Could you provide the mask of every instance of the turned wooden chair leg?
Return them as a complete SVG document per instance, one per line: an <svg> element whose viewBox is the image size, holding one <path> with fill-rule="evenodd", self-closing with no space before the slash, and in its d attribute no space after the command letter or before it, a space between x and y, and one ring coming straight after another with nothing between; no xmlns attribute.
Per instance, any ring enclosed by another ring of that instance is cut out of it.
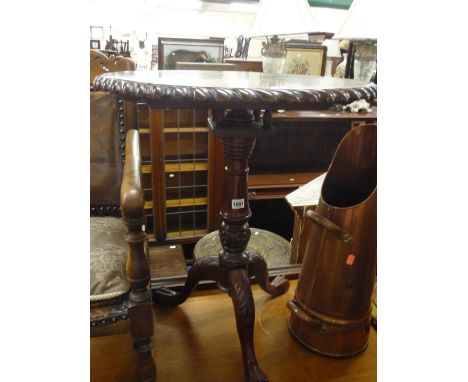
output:
<svg viewBox="0 0 468 382"><path fill-rule="evenodd" d="M131 334L134 340L134 346L137 356L137 380L140 382L151 382L156 380L156 367L153 359L152 348L153 324L151 296L151 292L147 289L144 294L133 290L130 294L128 313L130 322L130 328ZM137 299L145 298L145 301L134 301L135 297Z"/></svg>
<svg viewBox="0 0 468 382"><path fill-rule="evenodd" d="M227 278L227 285L229 294L232 299L234 307L238 334L240 340L243 358L245 377L245 381L250 382L264 382L268 381L268 377L264 373L259 366L255 355L254 348L253 339L255 315L255 307L250 285L246 270L241 268L229 271Z"/></svg>
<svg viewBox="0 0 468 382"><path fill-rule="evenodd" d="M142 229L141 224L133 225L127 224L129 231L126 238L129 248L129 255L127 263L127 277L131 286L129 297L128 313L130 322L130 331L134 341L134 346L137 356L137 378L139 382L151 382L156 380L156 367L153 359L152 348L153 324L153 318L151 292L149 288L150 277L150 273L148 261L144 248L144 243L146 236Z"/></svg>

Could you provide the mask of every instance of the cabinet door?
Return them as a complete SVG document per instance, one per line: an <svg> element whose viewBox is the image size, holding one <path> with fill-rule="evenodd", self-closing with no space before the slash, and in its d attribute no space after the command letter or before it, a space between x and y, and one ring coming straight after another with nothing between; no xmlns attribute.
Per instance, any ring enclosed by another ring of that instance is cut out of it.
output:
<svg viewBox="0 0 468 382"><path fill-rule="evenodd" d="M138 128L140 136L140 151L142 163L142 184L145 200L145 211L146 219L145 230L150 241L154 241L154 226L153 222L154 218L153 213L153 197L152 160L149 117L149 106L143 103L137 103L137 112Z"/></svg>
<svg viewBox="0 0 468 382"><path fill-rule="evenodd" d="M147 204L153 220L153 232L157 241L182 242L193 242L208 232L209 183L210 151L211 139L207 122L208 110L176 109L150 109L149 113L150 129L150 146L151 162L148 167L152 174L152 192L148 192Z"/></svg>

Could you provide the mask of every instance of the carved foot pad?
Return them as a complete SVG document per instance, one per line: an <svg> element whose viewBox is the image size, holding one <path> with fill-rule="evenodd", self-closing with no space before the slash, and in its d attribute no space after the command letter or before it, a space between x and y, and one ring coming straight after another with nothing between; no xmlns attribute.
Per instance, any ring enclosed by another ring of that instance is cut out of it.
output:
<svg viewBox="0 0 468 382"><path fill-rule="evenodd" d="M169 300L178 294L169 288L161 287L154 290L152 296L153 302L157 304L166 305L171 303L166 300Z"/></svg>
<svg viewBox="0 0 468 382"><path fill-rule="evenodd" d="M283 294L288 291L289 287L289 281L285 276L281 275L279 275L270 283L272 287L272 295L275 296L282 294Z"/></svg>

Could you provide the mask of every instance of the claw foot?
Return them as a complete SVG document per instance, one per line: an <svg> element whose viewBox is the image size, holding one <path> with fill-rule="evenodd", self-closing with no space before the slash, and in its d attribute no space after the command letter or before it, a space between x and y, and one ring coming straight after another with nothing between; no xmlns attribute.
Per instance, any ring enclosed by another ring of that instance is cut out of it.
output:
<svg viewBox="0 0 468 382"><path fill-rule="evenodd" d="M161 287L154 290L155 295L156 294L160 294L163 295L172 296L176 294L174 291L168 288L164 287Z"/></svg>
<svg viewBox="0 0 468 382"><path fill-rule="evenodd" d="M288 291L289 287L289 281L285 276L281 275L276 277L274 278L276 279L272 280L271 284L274 288L274 296L279 295L284 293Z"/></svg>
<svg viewBox="0 0 468 382"><path fill-rule="evenodd" d="M170 304L171 299L173 299L177 294L176 292L168 288L162 287L161 287L154 290L153 289L152 295L153 303L165 305L166 304Z"/></svg>

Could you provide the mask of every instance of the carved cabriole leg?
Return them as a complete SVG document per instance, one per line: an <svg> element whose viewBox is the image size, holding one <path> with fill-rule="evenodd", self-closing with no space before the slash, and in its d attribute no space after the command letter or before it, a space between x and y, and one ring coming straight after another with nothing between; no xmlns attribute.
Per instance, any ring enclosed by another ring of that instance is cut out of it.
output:
<svg viewBox="0 0 468 382"><path fill-rule="evenodd" d="M264 259L259 253L249 253L248 274L249 277L255 276L255 279L263 290L272 295L275 296L285 293L289 288L289 281L283 276L278 276L271 282L269 281L267 264Z"/></svg>
<svg viewBox="0 0 468 382"><path fill-rule="evenodd" d="M245 378L246 382L251 382L268 381L268 377L264 373L259 366L255 355L253 339L255 315L255 307L250 285L246 270L242 268L231 270L228 274L228 279L227 281L229 293L232 299L235 313L237 330L241 345L242 350Z"/></svg>
<svg viewBox="0 0 468 382"><path fill-rule="evenodd" d="M148 261L144 248L144 243L147 235L142 231L142 225L138 224L132 225L128 224L128 233L126 238L129 248L129 254L126 272L131 288L129 296L128 312L130 323L130 328L131 334L134 339L134 347L137 354L137 375L138 381L145 381L143 382L155 381L156 375L156 369L152 354L153 317L152 310L151 293L149 288L150 272Z"/></svg>
<svg viewBox="0 0 468 382"><path fill-rule="evenodd" d="M188 274L186 282L183 288L180 292L175 292L167 288L159 288L153 292L153 299L155 303L163 305L177 305L183 303L189 296L196 285L203 280L207 280L216 281L224 286L225 274L220 266L218 257L214 256L207 256L201 258L194 263Z"/></svg>

